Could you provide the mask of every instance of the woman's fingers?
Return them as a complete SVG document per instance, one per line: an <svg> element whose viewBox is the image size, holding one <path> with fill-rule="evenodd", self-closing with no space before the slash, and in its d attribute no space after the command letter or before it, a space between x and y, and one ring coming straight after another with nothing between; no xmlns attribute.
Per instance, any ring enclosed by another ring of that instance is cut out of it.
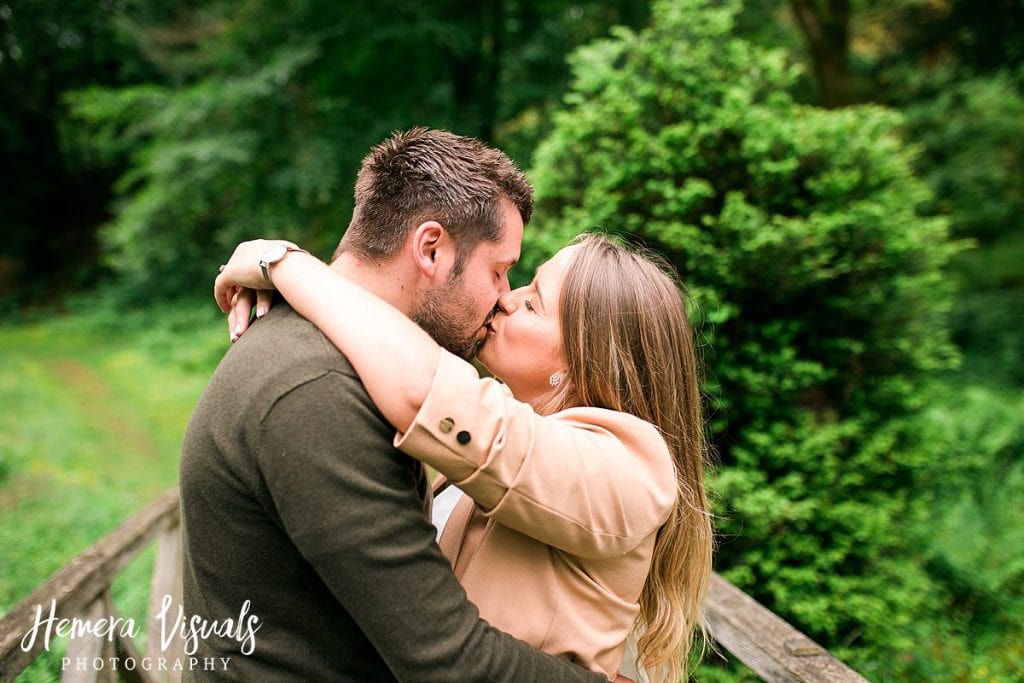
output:
<svg viewBox="0 0 1024 683"><path fill-rule="evenodd" d="M233 343L248 329L253 304L257 309L257 317L261 317L268 312L272 304L272 286L264 277L260 262L271 246L280 245L294 246L292 242L260 240L254 240L238 244L229 261L220 267L220 271L214 283L214 297L221 311L228 314L229 334Z"/></svg>
<svg viewBox="0 0 1024 683"><path fill-rule="evenodd" d="M214 297L218 306L222 312L227 314L231 312L234 302L234 298L240 288L236 285L232 285L223 271L215 278L214 289Z"/></svg>
<svg viewBox="0 0 1024 683"><path fill-rule="evenodd" d="M248 327L251 313L255 298L253 290L244 288L240 288L233 298L231 310L229 316L229 333L231 341L234 342L243 334Z"/></svg>
<svg viewBox="0 0 1024 683"><path fill-rule="evenodd" d="M256 290L256 318L262 318L267 313L272 305L273 295L273 290Z"/></svg>
<svg viewBox="0 0 1024 683"><path fill-rule="evenodd" d="M272 302L273 291L269 290L255 290L233 286L234 292L229 299L228 310L228 325L230 341L235 342L244 334L250 324L252 309L255 302L258 319L262 317L268 312Z"/></svg>

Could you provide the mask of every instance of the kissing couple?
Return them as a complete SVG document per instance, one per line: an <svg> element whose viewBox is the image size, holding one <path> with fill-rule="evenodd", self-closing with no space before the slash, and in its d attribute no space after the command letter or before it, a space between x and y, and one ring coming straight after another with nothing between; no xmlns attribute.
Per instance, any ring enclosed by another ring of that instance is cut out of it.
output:
<svg viewBox="0 0 1024 683"><path fill-rule="evenodd" d="M507 273L519 260L523 231L533 209L533 189L508 156L477 141L443 131L418 128L389 136L364 158L356 181L353 217L329 265L288 242L257 240L240 244L216 280L214 293L236 342L222 360L192 415L184 440L180 476L183 531L183 596L188 614L229 614L247 599L263 624L253 653L242 656L235 640L213 637L201 643L196 657L234 656L218 680L369 681L679 681L699 631L711 570L713 536L703 479L706 451L694 341L678 281L658 258L591 233L575 240L538 268L531 284L511 291ZM470 360L474 358L494 376L481 378ZM259 322L248 326L253 305Z"/></svg>

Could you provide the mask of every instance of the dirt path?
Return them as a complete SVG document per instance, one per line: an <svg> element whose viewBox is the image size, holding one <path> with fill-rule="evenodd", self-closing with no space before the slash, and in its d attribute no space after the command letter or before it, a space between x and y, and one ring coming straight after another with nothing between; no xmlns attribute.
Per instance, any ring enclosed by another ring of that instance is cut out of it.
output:
<svg viewBox="0 0 1024 683"><path fill-rule="evenodd" d="M111 388L104 379L91 368L77 361L68 359L53 359L46 362L47 367L66 384L69 393L77 399L77 403L90 421L105 432L115 436L116 440L123 444L130 450L146 458L158 458L159 449L147 431L139 425L133 422L121 411L115 409Z"/></svg>

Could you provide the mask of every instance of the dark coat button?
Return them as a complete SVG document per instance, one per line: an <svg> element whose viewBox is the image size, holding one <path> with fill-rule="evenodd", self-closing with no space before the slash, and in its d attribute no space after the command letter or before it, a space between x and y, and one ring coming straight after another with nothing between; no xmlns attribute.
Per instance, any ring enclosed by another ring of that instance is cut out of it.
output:
<svg viewBox="0 0 1024 683"><path fill-rule="evenodd" d="M471 441L471 436L469 432L465 431L461 431L457 434L456 438L459 444L466 445Z"/></svg>

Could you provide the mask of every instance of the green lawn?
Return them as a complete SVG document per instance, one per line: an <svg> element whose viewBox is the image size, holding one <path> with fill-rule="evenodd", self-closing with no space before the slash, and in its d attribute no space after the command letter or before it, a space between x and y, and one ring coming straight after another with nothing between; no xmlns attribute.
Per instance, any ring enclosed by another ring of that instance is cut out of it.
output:
<svg viewBox="0 0 1024 683"><path fill-rule="evenodd" d="M198 304L157 311L119 315L98 313L0 327L0 518L0 613L6 613L55 571L165 489L175 485L181 437L191 411L221 353L227 348L225 329L212 304ZM152 553L148 553L127 569L114 586L115 603L124 615L142 619L145 610ZM58 661L52 656L38 662L18 680L54 680Z"/></svg>

